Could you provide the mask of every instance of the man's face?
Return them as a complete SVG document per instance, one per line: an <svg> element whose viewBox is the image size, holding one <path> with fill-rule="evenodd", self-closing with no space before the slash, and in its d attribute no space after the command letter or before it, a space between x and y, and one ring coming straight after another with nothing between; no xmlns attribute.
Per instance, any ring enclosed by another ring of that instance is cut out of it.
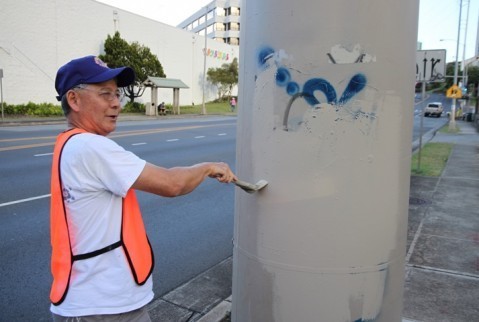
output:
<svg viewBox="0 0 479 322"><path fill-rule="evenodd" d="M115 130L117 121L120 111L120 94L115 80L110 80L106 82L86 85L85 87L72 89L78 97L75 108L71 105L75 111L72 122L74 126L82 128L90 132L105 136Z"/></svg>

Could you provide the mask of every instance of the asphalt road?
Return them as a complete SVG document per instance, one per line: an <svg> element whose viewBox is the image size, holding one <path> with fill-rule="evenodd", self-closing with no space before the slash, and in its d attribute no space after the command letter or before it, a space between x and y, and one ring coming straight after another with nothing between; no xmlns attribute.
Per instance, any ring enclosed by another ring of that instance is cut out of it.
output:
<svg viewBox="0 0 479 322"><path fill-rule="evenodd" d="M451 99L447 98L442 94L435 94L427 95L426 99L422 100L420 92L416 97L414 111L413 137L413 141L418 139L422 133L423 135L429 131L439 128L448 122L447 112L450 112L451 108ZM439 118L435 117L423 117L422 114L422 109L426 106L428 102L442 102L444 107L444 111L443 115ZM423 118L422 130L420 125L422 116Z"/></svg>
<svg viewBox="0 0 479 322"><path fill-rule="evenodd" d="M66 127L62 124L13 127L0 127L0 252L2 260L0 266L0 321L50 321L48 294L51 280L49 265L50 256L49 233L49 188L51 157L55 135ZM164 198L141 192L138 195L148 233L155 253L154 291L157 297L173 289L226 258L232 255L234 185L221 185L214 180L208 180L190 195L174 198ZM219 118L211 117L203 119L188 119L121 122L111 138L127 149L132 151L147 161L166 167L192 164L204 161L223 161L229 163L234 170L236 139L236 118ZM425 101L416 100L413 139L418 139L420 132L421 108L429 101L442 101L447 111L451 101L440 95L434 95ZM422 133L438 128L448 121L444 114L442 118L424 118Z"/></svg>
<svg viewBox="0 0 479 322"><path fill-rule="evenodd" d="M64 125L34 126L0 128L0 175L2 182L0 186L0 251L2 256L0 289L0 321L50 321L48 294L51 280L49 268L50 249L49 240L49 187L51 160L54 138ZM232 255L234 185L222 185L213 179L209 179L192 194L176 198L164 198L140 192L138 196L147 229L155 254L154 291L157 296L166 293L228 257ZM124 147L148 161L162 166L189 165L204 161L224 161L234 166L235 154L236 121L233 117L193 121L189 120L128 122L120 123L112 138Z"/></svg>

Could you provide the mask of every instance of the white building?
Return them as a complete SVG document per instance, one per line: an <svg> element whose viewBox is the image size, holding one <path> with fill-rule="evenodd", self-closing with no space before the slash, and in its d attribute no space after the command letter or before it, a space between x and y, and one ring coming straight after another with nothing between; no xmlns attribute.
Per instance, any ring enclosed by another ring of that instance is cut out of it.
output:
<svg viewBox="0 0 479 322"><path fill-rule="evenodd" d="M231 63L239 54L239 47L213 41L208 41L205 52L205 37L92 0L73 1L69 0L1 0L0 15L0 67L3 71L3 101L10 104L51 102L56 104L55 78L58 68L70 60L81 56L102 54L104 42L107 36L119 31L123 39L130 43L135 41L149 48L158 58L163 67L166 77L182 80L189 88L180 90L179 101L181 105L200 104L203 98L204 52L207 53L206 68L219 67L225 63ZM170 104L173 100L173 89L159 89L158 100ZM207 83L205 93L206 101L216 99L217 90ZM151 98L148 88L138 101L149 102Z"/></svg>
<svg viewBox="0 0 479 322"><path fill-rule="evenodd" d="M240 14L241 0L215 0L210 3L195 13L178 25L178 28L193 32L199 35L205 35L205 28L207 36L220 42L235 45L240 45Z"/></svg>

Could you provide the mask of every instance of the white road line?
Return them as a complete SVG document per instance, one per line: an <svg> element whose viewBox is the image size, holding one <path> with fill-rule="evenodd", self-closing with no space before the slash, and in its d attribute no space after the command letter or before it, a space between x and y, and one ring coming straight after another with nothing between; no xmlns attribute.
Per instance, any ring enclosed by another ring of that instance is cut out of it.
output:
<svg viewBox="0 0 479 322"><path fill-rule="evenodd" d="M131 145L136 146L141 145L145 145L148 143L142 142L140 143L134 143Z"/></svg>
<svg viewBox="0 0 479 322"><path fill-rule="evenodd" d="M195 136L197 137L193 137L196 139L205 138L205 136Z"/></svg>
<svg viewBox="0 0 479 322"><path fill-rule="evenodd" d="M224 136L228 134L225 133L219 133L218 136Z"/></svg>
<svg viewBox="0 0 479 322"><path fill-rule="evenodd" d="M35 197L28 198L14 201L0 204L0 207L8 206L11 205L26 202L35 200L44 198L48 198L52 195L48 194L47 195L43 195Z"/></svg>
<svg viewBox="0 0 479 322"><path fill-rule="evenodd" d="M36 157L47 156L53 155L53 153L45 153L43 154L37 154L33 155Z"/></svg>
<svg viewBox="0 0 479 322"><path fill-rule="evenodd" d="M165 141L169 142L172 142L179 141L179 139L170 139Z"/></svg>

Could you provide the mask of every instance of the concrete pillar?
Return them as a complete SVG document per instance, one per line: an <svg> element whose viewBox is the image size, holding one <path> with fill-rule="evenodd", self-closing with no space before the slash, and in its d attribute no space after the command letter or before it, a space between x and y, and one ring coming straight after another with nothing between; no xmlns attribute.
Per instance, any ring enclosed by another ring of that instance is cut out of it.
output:
<svg viewBox="0 0 479 322"><path fill-rule="evenodd" d="M415 75L414 71L418 12L418 2L414 0L347 0L325 1L247 0L242 3L239 96L243 108L239 109L236 170L240 178L253 183L262 178L270 184L257 194L247 194L238 189L236 193L235 216L232 319L236 322L250 321L267 322L275 321L290 322L401 321L406 243Z"/></svg>
<svg viewBox="0 0 479 322"><path fill-rule="evenodd" d="M146 106L146 115L151 116L158 116L158 108L157 110L158 102L158 87L152 86L151 87L151 106Z"/></svg>
<svg viewBox="0 0 479 322"><path fill-rule="evenodd" d="M173 91L173 110L174 114L180 115L179 95L179 88L174 88Z"/></svg>

